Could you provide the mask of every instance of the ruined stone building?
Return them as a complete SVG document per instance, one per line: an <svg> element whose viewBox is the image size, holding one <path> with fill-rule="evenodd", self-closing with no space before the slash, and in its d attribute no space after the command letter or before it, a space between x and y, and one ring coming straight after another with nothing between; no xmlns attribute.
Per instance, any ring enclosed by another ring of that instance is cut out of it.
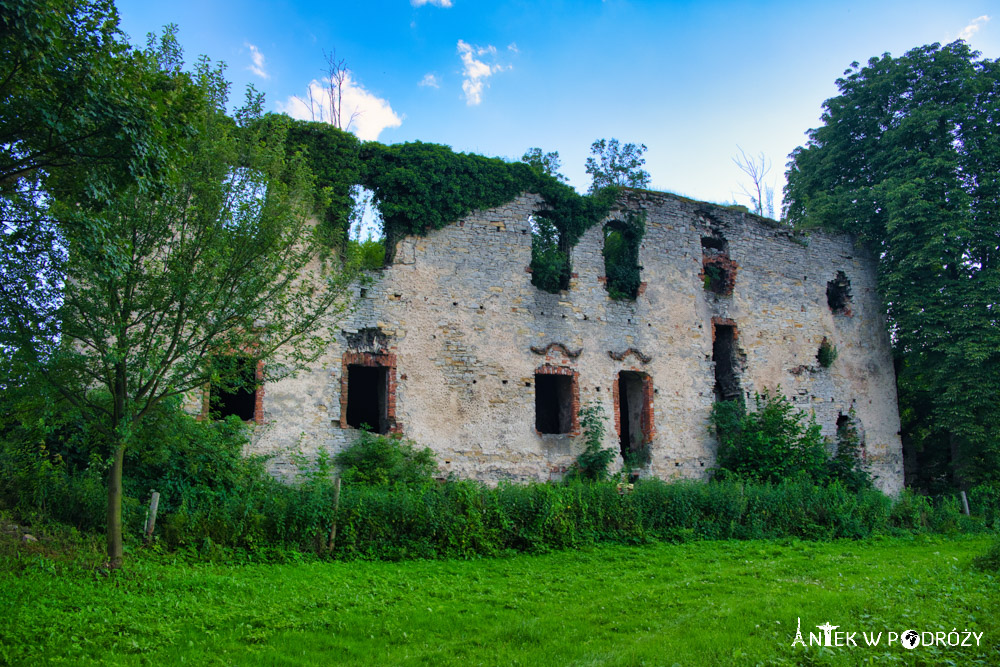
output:
<svg viewBox="0 0 1000 667"><path fill-rule="evenodd" d="M903 481L896 388L888 335L875 286L875 260L850 237L817 231L803 237L776 223L737 210L660 193L628 190L604 224L592 227L572 250L570 286L556 295L531 285L531 217L544 204L536 195L524 195L500 207L475 212L443 229L399 241L393 262L357 291L358 307L339 327L343 330L313 371L261 387L246 409L257 425L252 450L272 455L279 471L294 451L313 457L321 446L334 453L354 440L364 422L377 431L399 433L433 449L443 472L482 481L558 479L582 449L578 412L581 406L598 403L609 418L605 446L624 452L648 446L650 457L643 473L663 478L704 478L713 465L716 445L708 419L714 401L779 387L800 409L811 412L830 438L853 408L863 434L865 459L881 490L896 494ZM606 229L627 210L645 210L646 230L638 251L642 282L635 300L616 300L609 297L602 252ZM839 353L828 368L816 358L824 341Z"/></svg>

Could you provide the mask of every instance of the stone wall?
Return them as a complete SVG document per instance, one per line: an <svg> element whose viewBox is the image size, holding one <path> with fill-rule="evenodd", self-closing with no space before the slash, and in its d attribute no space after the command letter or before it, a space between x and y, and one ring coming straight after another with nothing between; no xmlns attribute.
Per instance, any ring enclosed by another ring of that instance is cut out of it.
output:
<svg viewBox="0 0 1000 667"><path fill-rule="evenodd" d="M644 384L628 395L646 397L640 415L629 424L642 424L652 460L644 475L703 478L714 463L715 444L707 420L717 391L713 337L733 333L732 365L742 393L779 388L800 408L814 413L826 436L834 436L838 418L854 408L864 433L866 459L882 490L895 494L902 486L902 464L895 382L885 321L875 289L875 261L848 237L815 232L801 238L770 221L737 211L661 193L629 191L620 205L647 211L646 233L639 250L643 285L635 302L610 300L605 286L602 225L588 230L573 251L571 288L557 295L538 290L530 282L531 215L544 205L536 195L525 195L502 207L476 212L449 227L399 242L395 263L376 273L371 284L356 287L358 308L340 324L341 334L312 371L264 387L263 424L256 427L253 450L276 455L274 466L287 471L292 451L314 456L320 447L336 452L358 436L346 418L346 374L353 363L386 369L390 429L433 448L443 472L486 481L558 479L582 448L576 420L563 434L540 434L536 429L536 373L567 375L574 408L598 402L610 421L605 445L619 449L619 372L634 371ZM851 298L837 313L829 307L827 289L840 271L849 279ZM825 337L840 353L830 368L821 368L815 355Z"/></svg>

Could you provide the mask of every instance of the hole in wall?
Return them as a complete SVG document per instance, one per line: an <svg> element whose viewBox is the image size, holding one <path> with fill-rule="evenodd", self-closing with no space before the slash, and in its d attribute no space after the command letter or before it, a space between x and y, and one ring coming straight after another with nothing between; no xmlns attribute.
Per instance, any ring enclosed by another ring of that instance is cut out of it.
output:
<svg viewBox="0 0 1000 667"><path fill-rule="evenodd" d="M256 397L256 362L252 357L237 355L222 355L214 358L213 363L226 380L224 384L212 383L209 390L210 412L213 418L221 419L233 415L244 421L251 421L255 419Z"/></svg>
<svg viewBox="0 0 1000 667"><path fill-rule="evenodd" d="M347 425L357 429L366 424L373 432L383 434L388 432L388 367L368 366L352 364L348 366L347 411Z"/></svg>
<svg viewBox="0 0 1000 667"><path fill-rule="evenodd" d="M736 343L736 325L714 323L713 358L715 365L715 395L717 401L733 400L741 396L739 369L739 355Z"/></svg>
<svg viewBox="0 0 1000 667"><path fill-rule="evenodd" d="M851 289L851 283L844 271L837 271L836 276L827 283L827 299L829 308L834 314L849 315L852 296Z"/></svg>
<svg viewBox="0 0 1000 667"><path fill-rule="evenodd" d="M542 434L560 434L569 433L572 428L573 399L572 390L573 381L571 376L552 374L535 374L535 389L536 429Z"/></svg>
<svg viewBox="0 0 1000 667"><path fill-rule="evenodd" d="M702 276L704 289L715 294L726 296L731 295L735 285L736 265L729 256L729 245L725 238L720 235L701 238L702 251Z"/></svg>

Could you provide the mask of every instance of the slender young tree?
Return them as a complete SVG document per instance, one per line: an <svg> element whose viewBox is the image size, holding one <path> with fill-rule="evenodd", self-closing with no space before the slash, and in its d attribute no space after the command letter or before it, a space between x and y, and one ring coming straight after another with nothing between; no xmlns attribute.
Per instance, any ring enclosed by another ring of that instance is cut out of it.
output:
<svg viewBox="0 0 1000 667"><path fill-rule="evenodd" d="M742 194L750 199L754 214L774 218L774 187L766 184L765 179L772 167L771 161L762 152L756 156L748 156L742 148L737 146L740 155L732 157L734 164L752 180L749 187L741 183Z"/></svg>
<svg viewBox="0 0 1000 667"><path fill-rule="evenodd" d="M240 354L262 362L265 380L283 377L315 359L328 337L323 331L344 311L347 273L322 269L310 219L315 199L312 176L299 155L285 153L288 118L262 115L262 98L249 89L246 102L232 118L225 114L228 86L220 71L203 59L191 74L182 71L179 49L169 30L156 48L145 53L149 68L145 84L157 93L163 112L174 115L170 130L161 137L167 167L155 186L108 184L99 169L88 175L88 185L108 188L110 196L100 203L57 198L51 205L57 237L50 260L58 268L62 283L58 305L43 312L23 300L24 285L3 284L0 299L18 352L92 423L110 442L107 517L107 543L110 568L122 566L121 504L124 455L137 425L166 397L201 391L211 381L231 390L254 381L237 372L237 364L219 363L219 358Z"/></svg>

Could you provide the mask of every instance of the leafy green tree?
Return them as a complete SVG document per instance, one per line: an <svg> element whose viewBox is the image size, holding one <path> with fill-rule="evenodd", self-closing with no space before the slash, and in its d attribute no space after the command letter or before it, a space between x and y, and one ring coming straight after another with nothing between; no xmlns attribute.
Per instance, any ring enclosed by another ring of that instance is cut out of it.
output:
<svg viewBox="0 0 1000 667"><path fill-rule="evenodd" d="M149 141L162 117L150 104L151 100L136 84L142 69L141 56L133 51L118 26L118 15L111 0L0 0L0 194L8 194L22 178L70 176L66 168L84 164L117 165L120 178L148 178L157 170L162 155L159 144ZM101 190L90 190L76 195L101 196Z"/></svg>
<svg viewBox="0 0 1000 667"><path fill-rule="evenodd" d="M629 143L620 146L618 139L613 138L609 140L603 139L595 141L591 147L591 156L586 159L586 172L592 176L591 194L607 186L620 186L638 188L644 188L649 185L650 174L641 168L645 163L644 153L647 149L645 145Z"/></svg>
<svg viewBox="0 0 1000 667"><path fill-rule="evenodd" d="M175 120L163 112L164 92L148 85L143 54L131 48L118 27L118 15L109 0L0 0L0 282L17 286L24 305L30 302L40 313L58 300L61 282L50 252L57 244L50 205L54 197L72 198L75 202L103 202L116 184L132 183L148 189L155 181L165 155L160 137ZM11 314L0 304L0 344L6 357L17 353L10 340ZM102 181L88 180L91 169L103 170Z"/></svg>
<svg viewBox="0 0 1000 667"><path fill-rule="evenodd" d="M231 118L225 114L229 83L203 58L192 73L182 71L179 47L169 30L155 49L146 50L145 86L161 93L162 113L172 116L160 148L167 157L156 187L119 183L113 170L91 169L86 185L109 192L104 202L56 196L51 206L63 257L53 256L63 284L57 308L41 313L19 297L20 285L0 286L0 299L11 323L16 350L111 443L107 512L108 555L111 567L122 566L121 504L124 457L139 424L164 400L214 383L231 390L255 381L219 370L237 365L212 363L218 357L240 353L262 361L265 380L278 378L306 365L321 352L325 338L320 330L342 310L346 273L323 272L316 261L317 245L308 218L314 209L313 179L301 156L286 152L287 118L261 115L262 98L249 89L246 104Z"/></svg>
<svg viewBox="0 0 1000 667"><path fill-rule="evenodd" d="M958 484L1000 479L1000 249L1000 133L996 132L1000 109L1000 62L982 59L962 41L943 46L936 44L917 48L896 59L886 54L861 66L854 62L837 84L841 94L824 102L823 125L810 131L808 144L792 152L785 191L786 215L794 224L856 233L873 247L878 260L878 287L889 316L904 414L904 443L908 448L948 450Z"/></svg>
<svg viewBox="0 0 1000 667"><path fill-rule="evenodd" d="M558 151L543 153L541 148L534 147L529 149L521 156L521 161L527 164L539 172L553 177L562 182L568 182L567 178L558 171L561 167L561 162Z"/></svg>

